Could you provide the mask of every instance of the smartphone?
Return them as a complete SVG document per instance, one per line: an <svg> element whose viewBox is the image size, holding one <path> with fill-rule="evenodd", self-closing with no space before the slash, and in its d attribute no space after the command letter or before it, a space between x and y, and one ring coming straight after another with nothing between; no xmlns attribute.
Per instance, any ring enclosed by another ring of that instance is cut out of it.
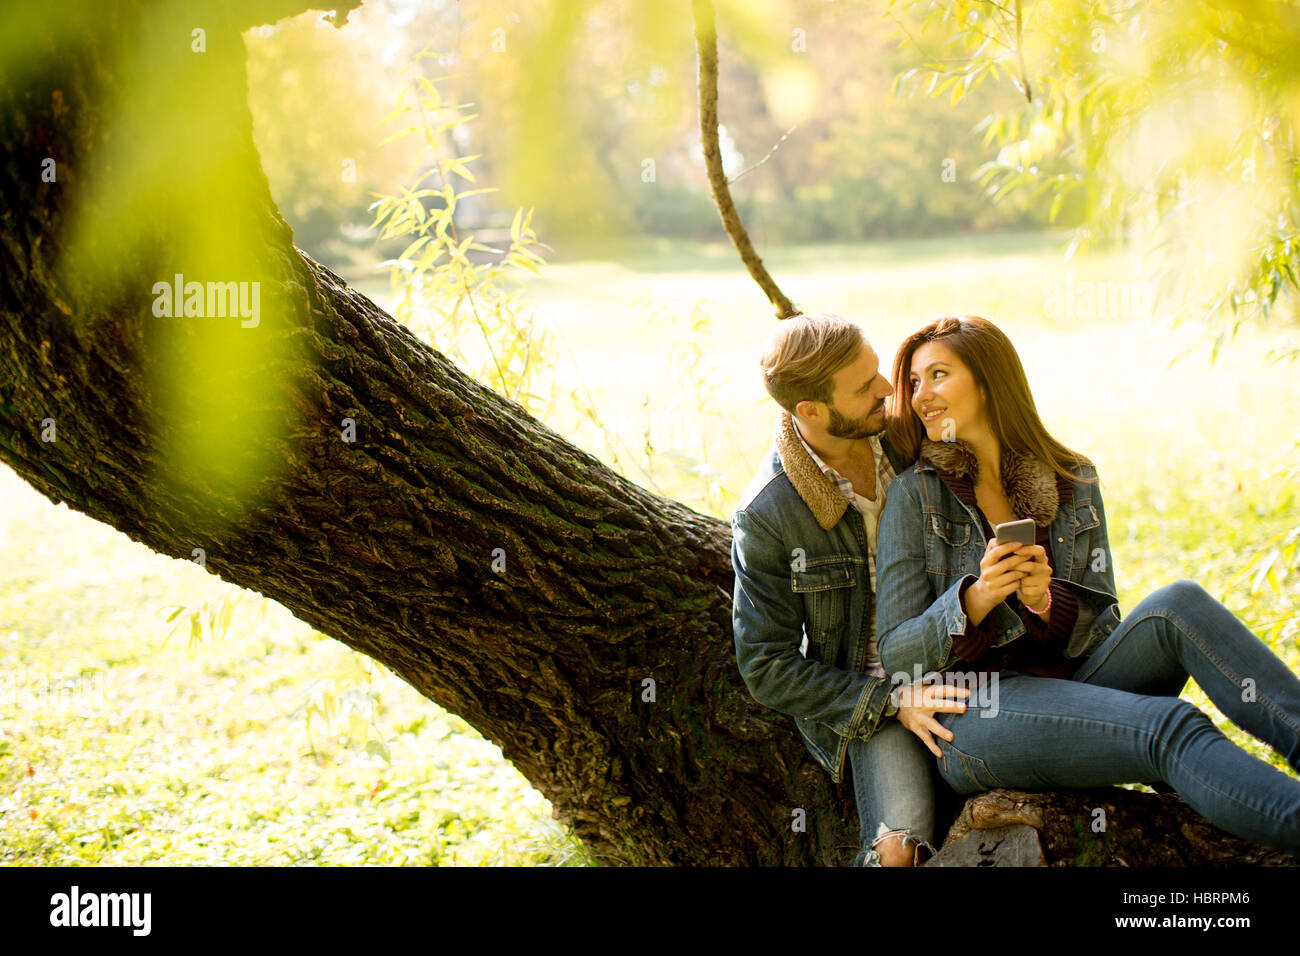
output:
<svg viewBox="0 0 1300 956"><path fill-rule="evenodd" d="M1036 526L1033 519L1024 519L995 525L994 532L999 544L1003 544L1014 541L1024 545L1034 545L1036 541Z"/></svg>

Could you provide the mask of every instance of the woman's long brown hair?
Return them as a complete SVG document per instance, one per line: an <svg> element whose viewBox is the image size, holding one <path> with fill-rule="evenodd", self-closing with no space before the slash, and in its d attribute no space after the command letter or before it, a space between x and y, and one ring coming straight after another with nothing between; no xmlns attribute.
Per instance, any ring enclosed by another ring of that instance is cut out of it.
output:
<svg viewBox="0 0 1300 956"><path fill-rule="evenodd" d="M974 315L940 317L907 338L900 347L893 365L894 391L887 419L888 439L909 465L916 461L925 432L912 407L911 366L914 351L925 343L940 342L950 348L971 371L976 382L985 395L990 426L1001 447L1040 460L1056 473L1070 479L1076 479L1069 466L1090 461L1055 440L1047 431L1038 414L1022 364L1008 337L990 321Z"/></svg>

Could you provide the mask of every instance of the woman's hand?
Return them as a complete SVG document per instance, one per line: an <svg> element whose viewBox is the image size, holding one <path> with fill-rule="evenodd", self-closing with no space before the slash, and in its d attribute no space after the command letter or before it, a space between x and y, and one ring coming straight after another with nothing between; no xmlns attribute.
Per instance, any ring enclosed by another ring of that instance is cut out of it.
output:
<svg viewBox="0 0 1300 956"><path fill-rule="evenodd" d="M1023 564L1021 570L1025 573L1018 583L1017 594L1021 603L1032 610L1041 611L1046 603L1046 594L1051 581L1052 571L1045 549L1040 545L1022 546L1018 553L1028 559L1028 563Z"/></svg>
<svg viewBox="0 0 1300 956"><path fill-rule="evenodd" d="M964 596L966 613L972 624L979 625L992 609L1010 595L1017 592L1025 573L1019 569L1028 559L1017 551L1029 548L1017 542L1000 543L994 538L989 540L985 553L980 562L980 575L976 582L966 589Z"/></svg>
<svg viewBox="0 0 1300 956"><path fill-rule="evenodd" d="M931 734L937 734L950 743L955 736L940 724L933 715L938 712L964 713L967 705L961 700L970 694L969 687L941 684L912 683L898 690L899 704L897 719L909 730L937 757L941 757L942 753Z"/></svg>

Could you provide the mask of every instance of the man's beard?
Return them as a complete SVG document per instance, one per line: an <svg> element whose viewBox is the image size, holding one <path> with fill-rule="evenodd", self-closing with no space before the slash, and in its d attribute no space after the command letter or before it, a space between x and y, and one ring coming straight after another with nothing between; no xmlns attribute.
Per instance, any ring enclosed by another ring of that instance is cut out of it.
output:
<svg viewBox="0 0 1300 956"><path fill-rule="evenodd" d="M880 409L866 416L856 419L849 419L840 414L833 406L828 406L830 413L830 421L827 427L828 434L836 438L849 439L859 439L882 433L886 429L883 424L877 427L870 424L870 420L874 415L879 413Z"/></svg>

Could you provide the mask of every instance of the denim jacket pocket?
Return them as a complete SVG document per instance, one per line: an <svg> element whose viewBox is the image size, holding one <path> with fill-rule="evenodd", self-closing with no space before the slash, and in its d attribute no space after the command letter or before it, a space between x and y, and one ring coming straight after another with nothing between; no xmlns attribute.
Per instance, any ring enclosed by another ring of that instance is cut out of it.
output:
<svg viewBox="0 0 1300 956"><path fill-rule="evenodd" d="M925 536L926 544L926 568L928 572L950 577L966 573L967 551L973 547L973 525L969 519L953 517L935 512L926 514L927 532Z"/></svg>
<svg viewBox="0 0 1300 956"><path fill-rule="evenodd" d="M851 558L808 559L805 568L791 570L792 590L803 595L808 624L809 656L828 663L834 663L835 647L839 643L851 613L851 597L859 579L857 562Z"/></svg>
<svg viewBox="0 0 1300 956"><path fill-rule="evenodd" d="M1100 517L1095 505L1090 502L1082 502L1077 505L1074 514L1074 545L1072 559L1071 578L1076 581L1080 580L1093 556L1088 549L1093 536L1089 533L1100 526ZM1109 560L1108 554L1104 559Z"/></svg>

